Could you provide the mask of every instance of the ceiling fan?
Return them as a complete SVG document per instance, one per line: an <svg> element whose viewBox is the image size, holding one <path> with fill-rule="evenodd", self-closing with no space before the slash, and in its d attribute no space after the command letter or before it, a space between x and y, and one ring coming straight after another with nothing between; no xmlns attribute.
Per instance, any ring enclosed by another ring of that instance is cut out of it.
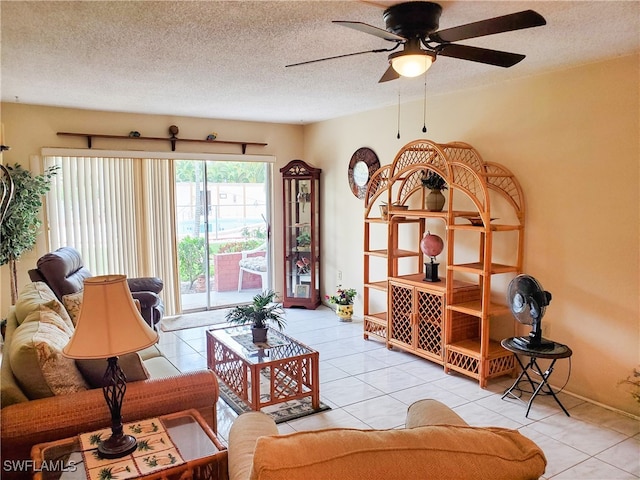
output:
<svg viewBox="0 0 640 480"><path fill-rule="evenodd" d="M401 76L414 77L423 74L440 55L508 68L524 59L525 55L452 43L462 40L522 29L545 25L547 21L533 9L471 23L438 31L442 7L437 3L422 1L401 3L387 8L383 14L386 30L362 22L342 21L332 21L334 23L396 43L392 48L369 50L286 65L290 67L350 56L368 53L391 52L402 46L402 50L390 54L388 58L390 65L378 82L384 82L396 79Z"/></svg>

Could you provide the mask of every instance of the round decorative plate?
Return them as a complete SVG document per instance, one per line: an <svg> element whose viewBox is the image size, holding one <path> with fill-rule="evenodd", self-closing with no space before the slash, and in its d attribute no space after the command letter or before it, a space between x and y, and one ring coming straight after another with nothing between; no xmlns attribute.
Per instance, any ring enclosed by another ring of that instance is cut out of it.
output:
<svg viewBox="0 0 640 480"><path fill-rule="evenodd" d="M375 152L368 147L362 147L355 151L351 158L348 169L348 180L352 192L357 198L362 199L365 197L367 186L374 172L380 168L380 162Z"/></svg>

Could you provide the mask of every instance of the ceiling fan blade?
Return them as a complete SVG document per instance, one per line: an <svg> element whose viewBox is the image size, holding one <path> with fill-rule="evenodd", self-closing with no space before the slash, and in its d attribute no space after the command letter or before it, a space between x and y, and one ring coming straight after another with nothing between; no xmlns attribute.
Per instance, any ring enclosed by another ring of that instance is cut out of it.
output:
<svg viewBox="0 0 640 480"><path fill-rule="evenodd" d="M541 15L532 10L527 10L521 12L493 18L438 31L428 36L430 40L438 42L451 42L495 34L545 25L546 21Z"/></svg>
<svg viewBox="0 0 640 480"><path fill-rule="evenodd" d="M400 42L406 41L407 40L403 37L395 34L383 29L362 22L342 21L333 21L333 23L337 24L365 33L370 34L389 41Z"/></svg>
<svg viewBox="0 0 640 480"><path fill-rule="evenodd" d="M323 61L341 58L369 53L373 53L386 52L394 50L395 49L374 49L376 50L361 51L347 54L339 55L328 57L307 61L287 65L284 67L291 67L304 65Z"/></svg>
<svg viewBox="0 0 640 480"><path fill-rule="evenodd" d="M378 83L381 83L397 79L401 76L392 68L391 64L380 79Z"/></svg>
<svg viewBox="0 0 640 480"><path fill-rule="evenodd" d="M466 60L507 68L516 64L525 58L525 55L463 45L453 44L446 44L438 49L438 55L446 56Z"/></svg>

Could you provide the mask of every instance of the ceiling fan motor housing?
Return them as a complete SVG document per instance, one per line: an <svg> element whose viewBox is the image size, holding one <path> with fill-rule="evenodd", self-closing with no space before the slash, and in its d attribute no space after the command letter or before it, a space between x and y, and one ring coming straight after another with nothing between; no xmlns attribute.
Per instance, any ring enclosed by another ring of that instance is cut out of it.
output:
<svg viewBox="0 0 640 480"><path fill-rule="evenodd" d="M401 3L390 7L384 11L383 17L388 31L406 38L425 38L431 33L435 32L439 27L439 19L442 12L442 8L439 4L431 2L422 2L418 1Z"/></svg>

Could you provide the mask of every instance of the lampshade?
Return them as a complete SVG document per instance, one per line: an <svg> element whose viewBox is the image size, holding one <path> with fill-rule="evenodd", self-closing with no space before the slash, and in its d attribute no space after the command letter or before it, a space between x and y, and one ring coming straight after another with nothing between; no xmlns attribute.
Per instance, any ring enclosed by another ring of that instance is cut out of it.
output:
<svg viewBox="0 0 640 480"><path fill-rule="evenodd" d="M433 63L434 59L429 53L422 50L404 50L406 51L396 53L389 56L393 69L402 76L407 77L416 77L426 72Z"/></svg>
<svg viewBox="0 0 640 480"><path fill-rule="evenodd" d="M107 358L121 355L141 350L154 344L158 341L158 334L148 326L139 312L132 297L125 275L109 275L92 277L85 279L82 303L75 331L69 342L63 349L63 354L68 357L78 359L86 359Z"/></svg>

